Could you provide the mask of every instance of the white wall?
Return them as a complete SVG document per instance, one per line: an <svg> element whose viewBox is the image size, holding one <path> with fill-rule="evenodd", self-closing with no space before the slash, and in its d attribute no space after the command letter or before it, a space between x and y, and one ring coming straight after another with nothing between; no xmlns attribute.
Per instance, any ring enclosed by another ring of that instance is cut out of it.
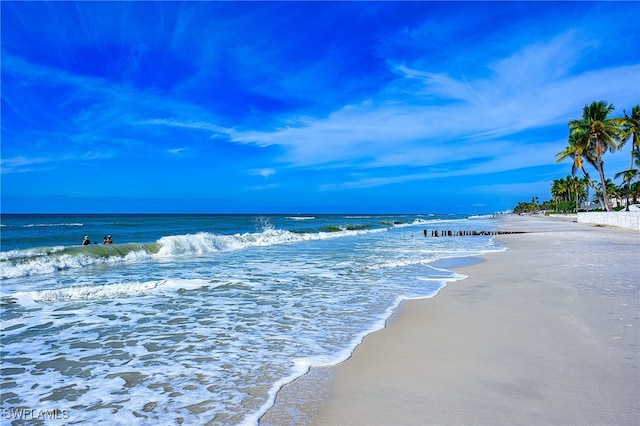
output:
<svg viewBox="0 0 640 426"><path fill-rule="evenodd" d="M640 212L636 211L631 211L627 212L623 211L617 212L579 212L577 221L580 223L598 224L638 230L640 231Z"/></svg>

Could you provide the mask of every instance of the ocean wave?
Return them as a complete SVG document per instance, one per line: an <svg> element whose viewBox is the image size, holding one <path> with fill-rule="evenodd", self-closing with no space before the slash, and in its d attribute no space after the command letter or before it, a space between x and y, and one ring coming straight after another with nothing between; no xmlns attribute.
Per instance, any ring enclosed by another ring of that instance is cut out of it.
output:
<svg viewBox="0 0 640 426"><path fill-rule="evenodd" d="M46 227L82 227L85 225L82 223L30 223L32 224L14 225L0 224L0 227L5 228L23 228Z"/></svg>
<svg viewBox="0 0 640 426"><path fill-rule="evenodd" d="M345 229L341 227L325 227L323 231L311 233L301 233L278 229L268 229L262 232L226 235L203 233L168 236L158 240L159 248L157 256L183 256L204 255L224 251L238 250L253 247L260 247L314 240L333 238L367 232L385 231L385 229Z"/></svg>
<svg viewBox="0 0 640 426"><path fill-rule="evenodd" d="M167 236L157 240L160 248L157 254L160 256L185 256L202 255L225 251L238 250L254 246L266 246L291 242L295 242L304 240L306 234L297 234L287 231L281 230L269 229L259 233L251 233L228 235L224 235L205 233Z"/></svg>
<svg viewBox="0 0 640 426"><path fill-rule="evenodd" d="M174 235L162 237L154 243L138 243L80 246L62 246L14 250L0 253L0 280L53 273L59 271L101 264L147 261L155 257L192 257L207 256L224 251L240 250L252 247L259 247L341 237L367 233L385 232L390 229L414 226L427 226L431 224L451 221L451 219L427 219L419 218L405 222L397 220L374 223L357 223L334 225L324 225L319 227L292 231L274 228L268 218L259 218L258 227L261 232L228 235L203 232L194 234ZM458 219L453 221L459 221L468 219Z"/></svg>
<svg viewBox="0 0 640 426"><path fill-rule="evenodd" d="M85 225L82 223L54 223L50 224L46 223L42 223L44 224L27 224L22 226L26 228L35 227L81 227Z"/></svg>
<svg viewBox="0 0 640 426"><path fill-rule="evenodd" d="M16 250L0 253L0 279L4 279L46 274L68 269L79 268L98 264L115 263L126 261L137 261L148 258L160 248L156 243L150 244L131 244L80 246L41 248L22 250Z"/></svg>
<svg viewBox="0 0 640 426"><path fill-rule="evenodd" d="M320 232L327 232L331 233L340 232L350 231L369 230L377 229L374 224L344 224L342 225L325 225L320 228Z"/></svg>
<svg viewBox="0 0 640 426"><path fill-rule="evenodd" d="M427 219L417 218L412 221L408 222L395 221L395 222L389 224L395 228L399 228L415 226L427 226L433 224L447 222L458 222L463 219Z"/></svg>
<svg viewBox="0 0 640 426"><path fill-rule="evenodd" d="M35 303L58 302L129 297L142 295L153 292L164 291L175 291L183 289L187 290L205 287L213 287L221 285L202 279L172 279L168 280L137 282L117 283L98 285L76 285L54 289L50 289L15 293L14 296L20 304L29 305Z"/></svg>
<svg viewBox="0 0 640 426"><path fill-rule="evenodd" d="M35 248L20 250L11 250L4 252L0 252L0 261L5 261L12 260L17 261L20 259L24 259L49 255L58 252L64 251L65 247L63 246L56 246L50 247Z"/></svg>
<svg viewBox="0 0 640 426"><path fill-rule="evenodd" d="M228 235L205 233L166 236L153 243L138 243L80 246L63 246L9 251L0 253L0 280L5 279L53 273L59 271L101 264L128 262L147 261L155 257L194 257L210 255L220 252L245 249L251 247L257 247L341 237L360 233L385 231L387 229L328 229L322 232L300 233L266 227L263 232Z"/></svg>

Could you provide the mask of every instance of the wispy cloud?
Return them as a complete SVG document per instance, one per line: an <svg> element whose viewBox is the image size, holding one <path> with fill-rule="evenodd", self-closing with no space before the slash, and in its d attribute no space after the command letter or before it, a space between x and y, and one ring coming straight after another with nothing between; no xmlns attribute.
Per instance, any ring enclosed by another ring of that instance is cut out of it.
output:
<svg viewBox="0 0 640 426"><path fill-rule="evenodd" d="M231 133L231 140L242 143L253 143L261 146L278 145L288 148L282 158L297 166L309 166L341 162L352 165L355 160L370 166L426 166L450 160L453 155L464 164L465 158L494 157L498 160L490 163L501 170L519 164L531 164L532 157L523 158L528 150L549 153L551 143L545 140L518 140L521 133L556 125L564 125L578 113L584 104L602 96L629 105L635 101L633 93L628 90L628 82L640 74L640 65L619 66L572 75L568 72L577 60L576 54L562 55L562 51L573 51L577 42L572 32L557 37L546 43L536 43L486 65L491 72L488 77L453 76L399 65L393 68L400 76L369 100L342 108L325 117L301 117L274 131L237 131ZM536 155L540 163L549 163L549 159ZM516 161L519 154L523 161ZM409 87L416 89L407 93Z"/></svg>
<svg viewBox="0 0 640 426"><path fill-rule="evenodd" d="M60 163L64 164L73 163L79 163L99 159L107 159L111 157L103 153L91 151L76 155L49 156L47 157L34 157L18 156L10 158L4 158L0 159L0 170L2 174L25 173L29 172L40 171L44 168L60 167Z"/></svg>
<svg viewBox="0 0 640 426"><path fill-rule="evenodd" d="M4 174L14 173L21 172L27 172L32 171L32 166L36 165L45 164L54 160L50 158L38 157L33 157L29 158L22 156L17 157L5 159L5 158L0 159L1 171Z"/></svg>
<svg viewBox="0 0 640 426"><path fill-rule="evenodd" d="M449 75L425 68L424 61L416 60L423 68L389 62L389 70L398 76L375 92L366 100L344 106L324 116L306 116L286 115L283 121L269 123L275 130L256 130L244 127L233 128L219 125L218 119L197 104L152 91L116 85L99 78L74 75L64 71L31 63L21 58L3 52L3 70L21 77L26 84L71 87L73 95L67 98L64 104L83 103L88 105L74 114L75 140L84 139L113 141L123 137L123 130L128 129L130 146L144 143L144 137L135 133L137 129L158 130L168 128L209 133L210 137L222 137L234 142L264 147L278 146L283 148L280 161L296 167L345 164L351 167L356 163L361 167L422 166L437 164L451 160L452 144L459 160L482 157L504 158L505 142L482 143L490 138L499 138L560 123L566 123L584 103L600 96L631 103L627 82L640 73L638 64L570 75L570 70L578 59L576 44L580 43L572 30L546 42L537 42L487 64L477 64L485 69L475 75ZM169 152L180 153L173 148Z"/></svg>
<svg viewBox="0 0 640 426"><path fill-rule="evenodd" d="M84 107L74 114L78 123L89 122L93 124L104 121L133 124L176 126L198 129L215 130L215 125L195 119L205 116L211 121L212 116L201 107L191 102L182 100L157 91L153 89L144 89L121 84L98 77L84 76L61 69L32 62L2 50L2 72L15 77L21 82L21 86L38 88L45 87L63 87L69 91L59 104L62 108L83 105Z"/></svg>
<svg viewBox="0 0 640 426"><path fill-rule="evenodd" d="M210 132L216 134L228 134L232 132L232 129L222 127L209 122L193 121L188 120L184 121L173 118L155 118L135 121L132 124L143 126L163 126L195 130L200 130Z"/></svg>
<svg viewBox="0 0 640 426"><path fill-rule="evenodd" d="M168 149L167 152L174 155L180 155L188 151L188 149L186 148L171 148L173 149Z"/></svg>
<svg viewBox="0 0 640 426"><path fill-rule="evenodd" d="M273 190L279 188L281 185L277 183L269 183L271 184L262 185L250 186L245 188L244 191L247 192L256 191L260 191Z"/></svg>
<svg viewBox="0 0 640 426"><path fill-rule="evenodd" d="M577 117L585 104L601 99L616 104L616 114L637 104L640 63L631 52L637 51L638 34L630 12L639 10L637 4L585 3L582 14L567 14L574 9L569 3L477 2L372 2L366 6L349 2L235 3L183 2L14 2L2 11L2 170L15 193L37 187L46 170L52 175L77 160L93 171L101 159L111 158L114 172L106 182L99 173L62 181L56 192L75 191L84 184L86 194L101 188L115 194L157 195L159 170L172 172L164 190L184 196L186 187L192 196L233 197L250 190L287 201L302 188L320 204L335 191L378 195L390 186L410 188L406 193L423 191L429 180L475 181L531 174L532 168L548 170L556 167L554 155L566 142L567 122ZM617 157L607 160L607 167L616 168ZM242 202L257 203L257 194Z"/></svg>
<svg viewBox="0 0 640 426"><path fill-rule="evenodd" d="M276 170L272 168L263 168L261 169L255 169L249 170L249 174L259 176L263 176L261 177L267 178L276 174Z"/></svg>

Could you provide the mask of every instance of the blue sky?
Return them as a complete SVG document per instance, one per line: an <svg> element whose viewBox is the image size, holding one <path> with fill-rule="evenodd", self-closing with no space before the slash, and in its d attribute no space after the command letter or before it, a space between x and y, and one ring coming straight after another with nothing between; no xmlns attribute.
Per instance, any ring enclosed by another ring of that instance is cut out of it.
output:
<svg viewBox="0 0 640 426"><path fill-rule="evenodd" d="M511 208L519 201L550 198L550 181L570 174L570 163L556 164L554 155L566 146L568 121L580 117L584 105L601 99L616 105L615 117L640 102L640 33L637 28L640 2L54 2L2 2L2 118L2 212L193 212L234 213L411 212L415 213L492 212ZM627 151L604 156L607 176L629 167Z"/></svg>

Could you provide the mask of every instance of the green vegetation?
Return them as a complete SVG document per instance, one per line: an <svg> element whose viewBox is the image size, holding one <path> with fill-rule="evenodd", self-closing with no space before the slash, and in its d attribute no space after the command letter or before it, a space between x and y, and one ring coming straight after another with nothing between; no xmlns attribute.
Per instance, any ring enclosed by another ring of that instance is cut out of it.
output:
<svg viewBox="0 0 640 426"><path fill-rule="evenodd" d="M633 106L631 116L625 110L622 117L609 117L614 110L614 106L604 101L599 101L584 106L581 118L568 122L569 132L567 146L555 155L558 162L568 159L572 160L571 175L561 179L553 180L551 187L552 200L540 203L535 196L531 202L520 202L513 209L514 213L527 213L539 211L547 211L568 213L580 210L582 204L588 200L590 190L593 190L594 200L606 211L613 211L612 202L617 206L623 205L622 199L625 198L624 208L628 211L629 205L640 200L640 105ZM629 169L615 173L615 179L622 178L622 184L618 186L606 177L603 157L608 152L612 153L621 151L630 140L630 148L631 160ZM597 171L599 180L592 180L585 167L585 163ZM580 171L583 177L575 176Z"/></svg>
<svg viewBox="0 0 640 426"><path fill-rule="evenodd" d="M636 105L632 110L632 114L630 117L624 110L624 118L621 127L623 134L626 137L620 142L619 147L622 148L627 141L631 140L631 160L629 169L616 173L615 178L623 177L624 184L626 191L626 208L627 212L630 202L630 196L633 190L634 180L636 185L636 195L637 193L638 181L640 181L640 105ZM634 200L637 198L634 195Z"/></svg>

